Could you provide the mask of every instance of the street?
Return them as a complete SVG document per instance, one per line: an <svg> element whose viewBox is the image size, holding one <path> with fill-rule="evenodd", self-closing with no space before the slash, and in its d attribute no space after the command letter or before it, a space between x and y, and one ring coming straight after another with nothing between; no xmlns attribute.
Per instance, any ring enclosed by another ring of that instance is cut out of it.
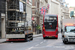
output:
<svg viewBox="0 0 75 50"><path fill-rule="evenodd" d="M75 4L73 0L72 1L70 0L0 0L0 50L75 50L75 43L74 44L73 42L75 42L75 22L74 23L75 19ZM45 37L54 37L57 39L53 39L51 38L45 39ZM17 41L18 42L13 42L13 41ZM70 43L67 42L72 42L72 43ZM60 33L61 31L62 33L62 34ZM69 43L68 44L67 44L65 43ZM62 40L63 38L63 42ZM10 41L12 42L9 42Z"/></svg>
<svg viewBox="0 0 75 50"><path fill-rule="evenodd" d="M42 36L34 38L33 41L25 42L9 42L0 44L0 50L75 50L75 44L69 44L71 43L67 44L63 44L61 37L61 33L60 32L58 39L43 39L43 37Z"/></svg>

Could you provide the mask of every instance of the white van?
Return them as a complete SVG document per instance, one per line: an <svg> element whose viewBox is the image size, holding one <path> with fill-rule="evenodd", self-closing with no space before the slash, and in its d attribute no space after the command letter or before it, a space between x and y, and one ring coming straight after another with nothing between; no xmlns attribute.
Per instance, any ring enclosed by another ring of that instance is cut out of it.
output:
<svg viewBox="0 0 75 50"><path fill-rule="evenodd" d="M63 30L62 37L63 43L74 42L75 42L75 19L64 19L63 22Z"/></svg>

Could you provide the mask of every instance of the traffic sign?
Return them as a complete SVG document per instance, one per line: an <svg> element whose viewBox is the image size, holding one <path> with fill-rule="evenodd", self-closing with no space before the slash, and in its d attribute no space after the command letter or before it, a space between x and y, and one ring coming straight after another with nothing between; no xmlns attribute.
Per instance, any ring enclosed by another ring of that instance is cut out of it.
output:
<svg viewBox="0 0 75 50"><path fill-rule="evenodd" d="M34 17L32 17L32 20L34 20Z"/></svg>

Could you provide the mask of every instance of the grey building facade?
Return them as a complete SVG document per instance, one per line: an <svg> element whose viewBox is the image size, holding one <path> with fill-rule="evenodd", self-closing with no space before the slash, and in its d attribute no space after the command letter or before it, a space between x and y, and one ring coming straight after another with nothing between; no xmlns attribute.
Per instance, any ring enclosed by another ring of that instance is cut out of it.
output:
<svg viewBox="0 0 75 50"><path fill-rule="evenodd" d="M5 15L5 4L6 0L0 0L0 39L2 36L2 28L3 30L2 24L4 24L5 18L4 19Z"/></svg>

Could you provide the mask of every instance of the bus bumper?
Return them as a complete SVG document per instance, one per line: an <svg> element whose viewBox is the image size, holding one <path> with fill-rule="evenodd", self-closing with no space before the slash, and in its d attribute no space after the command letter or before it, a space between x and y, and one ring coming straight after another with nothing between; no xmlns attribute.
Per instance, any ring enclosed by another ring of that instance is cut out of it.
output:
<svg viewBox="0 0 75 50"><path fill-rule="evenodd" d="M58 38L58 35L43 35L43 37L52 38Z"/></svg>

